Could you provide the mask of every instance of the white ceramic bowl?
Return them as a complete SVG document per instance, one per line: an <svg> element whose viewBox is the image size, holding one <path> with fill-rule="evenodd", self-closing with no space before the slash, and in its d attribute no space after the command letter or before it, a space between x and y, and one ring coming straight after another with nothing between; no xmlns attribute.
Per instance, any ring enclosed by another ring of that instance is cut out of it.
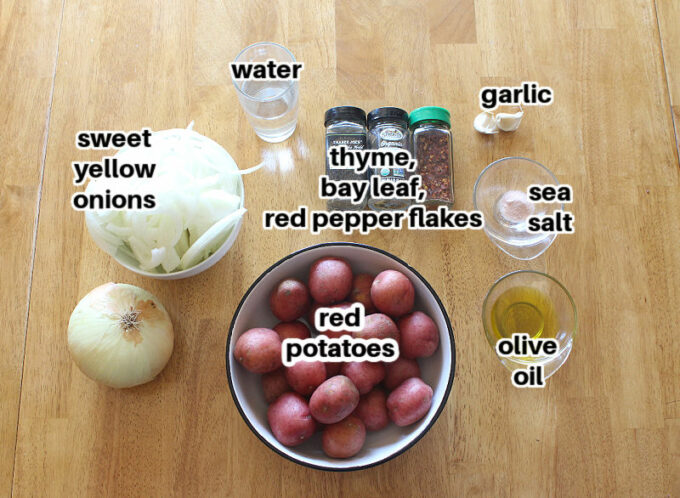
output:
<svg viewBox="0 0 680 498"><path fill-rule="evenodd" d="M218 250L201 262L190 268L169 273L161 273L151 272L140 269L138 261L133 257L125 252L118 250L113 257L120 264L131 271L137 274L148 277L161 280L172 280L185 278L194 276L208 269L217 263L226 254L236 241L246 212L232 229L228 237ZM241 199L240 207L244 207L244 187L242 178L241 175L237 176Z"/></svg>
<svg viewBox="0 0 680 498"><path fill-rule="evenodd" d="M238 409L249 428L270 448L290 460L305 466L323 470L342 471L363 469L380 464L397 456L411 447L431 428L443 409L451 390L455 369L455 345L451 325L443 305L433 289L417 271L401 260L385 251L367 245L337 242L314 245L296 252L280 260L264 272L251 286L242 299L231 322L226 349L226 369L231 393ZM415 309L423 311L434 320L440 331L440 346L432 357L419 360L423 380L433 388L434 392L431 408L425 417L408 427L398 427L392 424L380 431L367 433L366 443L358 454L348 459L334 459L325 455L321 447L320 433L315 434L311 439L296 447L287 447L278 442L272 434L267 421L267 407L261 387L260 375L248 372L238 362L232 361L234 347L239 335L254 327L272 327L278 322L269 309L269 296L276 283L290 276L307 282L308 271L313 261L326 256L335 256L343 258L349 262L355 273L376 273L388 269L398 270L405 274L414 285L416 294Z"/></svg>

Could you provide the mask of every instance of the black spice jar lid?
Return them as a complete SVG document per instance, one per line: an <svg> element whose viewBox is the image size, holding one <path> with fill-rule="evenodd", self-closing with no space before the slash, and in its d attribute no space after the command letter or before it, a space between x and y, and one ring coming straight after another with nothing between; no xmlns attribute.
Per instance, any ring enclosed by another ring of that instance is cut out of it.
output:
<svg viewBox="0 0 680 498"><path fill-rule="evenodd" d="M369 128L384 120L397 121L405 127L408 127L408 113L403 109L395 107L381 107L373 110L368 114L367 122Z"/></svg>
<svg viewBox="0 0 680 498"><path fill-rule="evenodd" d="M349 121L361 124L365 126L366 122L366 112L360 108L351 106L339 106L328 109L325 113L324 126L328 126L331 121Z"/></svg>

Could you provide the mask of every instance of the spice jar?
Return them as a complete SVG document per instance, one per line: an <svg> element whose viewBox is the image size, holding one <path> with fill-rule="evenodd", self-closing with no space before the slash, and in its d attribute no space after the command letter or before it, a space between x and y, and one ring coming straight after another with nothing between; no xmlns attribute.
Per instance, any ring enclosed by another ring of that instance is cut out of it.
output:
<svg viewBox="0 0 680 498"><path fill-rule="evenodd" d="M368 138L368 148L373 149L382 149L387 148L408 149L408 113L402 109L394 107L382 107L373 110L367 115ZM411 200L405 199L380 199L368 198L368 206L374 210L391 209L406 209L411 205ZM378 176L384 181L390 181L394 182L406 179L407 172L405 168L386 168L369 168L369 176Z"/></svg>
<svg viewBox="0 0 680 498"><path fill-rule="evenodd" d="M340 106L328 109L325 114L326 142L326 161L325 172L329 179L334 181L343 180L366 180L366 174L356 174L353 169L346 169L330 168L328 152L331 147L338 146L344 146L348 149L365 150L367 140L366 133L366 114L362 109L350 106ZM360 210L364 208L366 203L365 199L359 204L352 204L350 199L327 199L327 210Z"/></svg>
<svg viewBox="0 0 680 498"><path fill-rule="evenodd" d="M410 115L409 124L412 134L412 153L418 162L417 171L422 177L422 188L428 192L424 205L434 207L441 205L453 206L454 196L452 137L450 127L450 114L445 108L428 106L413 110Z"/></svg>

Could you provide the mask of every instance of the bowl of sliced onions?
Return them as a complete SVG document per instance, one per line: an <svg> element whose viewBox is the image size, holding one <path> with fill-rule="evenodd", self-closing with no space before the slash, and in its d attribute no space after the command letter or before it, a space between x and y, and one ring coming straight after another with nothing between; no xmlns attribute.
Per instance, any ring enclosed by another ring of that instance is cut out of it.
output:
<svg viewBox="0 0 680 498"><path fill-rule="evenodd" d="M155 195L155 208L140 210L123 210L103 209L86 211L86 225L95 243L123 266L138 274L159 279L179 279L195 275L213 266L227 253L237 238L245 212L242 175L257 170L259 166L240 171L233 158L217 143L193 130L191 123L187 129L171 129L151 133L150 148L123 147L115 156L119 164L154 163L156 168L152 178L110 179L91 179L86 189L87 194L109 191Z"/></svg>

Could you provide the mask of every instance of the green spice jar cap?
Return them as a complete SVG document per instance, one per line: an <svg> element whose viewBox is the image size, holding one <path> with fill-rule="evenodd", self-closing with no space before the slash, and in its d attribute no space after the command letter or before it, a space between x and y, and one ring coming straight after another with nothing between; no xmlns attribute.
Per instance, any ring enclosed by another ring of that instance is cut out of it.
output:
<svg viewBox="0 0 680 498"><path fill-rule="evenodd" d="M449 127L451 125L450 120L450 114L448 110L442 107L432 106L425 106L414 110L410 113L409 120L409 127L412 127L418 123L423 121L434 120L445 122Z"/></svg>

